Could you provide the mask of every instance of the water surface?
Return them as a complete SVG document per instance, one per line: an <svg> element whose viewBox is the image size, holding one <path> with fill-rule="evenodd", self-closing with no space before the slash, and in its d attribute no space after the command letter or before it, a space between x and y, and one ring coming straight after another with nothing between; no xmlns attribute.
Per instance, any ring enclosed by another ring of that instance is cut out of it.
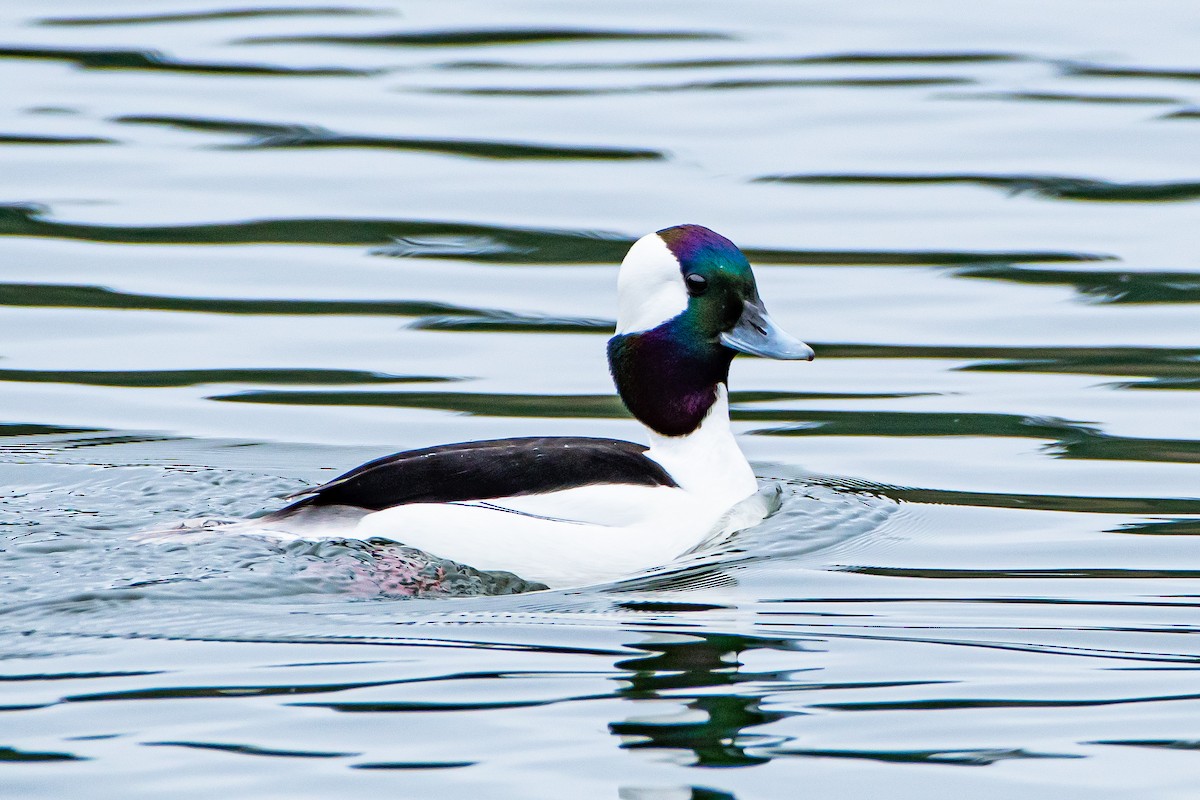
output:
<svg viewBox="0 0 1200 800"><path fill-rule="evenodd" d="M1200 734L1200 649L1192 639L1200 595L1200 270L1195 233L1200 207L1200 11L1184 0L1129 4L1003 2L969 10L937 0L906 3L407 3L55 3L0 8L0 417L0 782L13 797L63 798L86 782L91 796L652 798L895 797L1186 797L1194 793ZM606 585L543 592L517 578L424 563L390 543L272 543L238 538L140 539L136 534L186 519L233 520L277 506L280 496L386 452L466 439L536 434L638 437L638 429L614 398L602 358L615 315L615 264L640 234L680 222L707 224L745 247L774 317L817 349L812 365L739 359L732 377L734 423L761 479L783 486L782 511L729 548Z"/></svg>

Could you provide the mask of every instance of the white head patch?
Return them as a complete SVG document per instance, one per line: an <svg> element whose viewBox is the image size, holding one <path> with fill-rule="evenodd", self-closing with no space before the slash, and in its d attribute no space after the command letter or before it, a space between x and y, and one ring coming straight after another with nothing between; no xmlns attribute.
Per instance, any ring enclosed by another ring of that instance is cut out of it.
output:
<svg viewBox="0 0 1200 800"><path fill-rule="evenodd" d="M617 334L625 334L649 330L678 315L688 307L688 295L678 260L665 243L656 233L650 233L635 242L623 260L618 277L618 309Z"/></svg>

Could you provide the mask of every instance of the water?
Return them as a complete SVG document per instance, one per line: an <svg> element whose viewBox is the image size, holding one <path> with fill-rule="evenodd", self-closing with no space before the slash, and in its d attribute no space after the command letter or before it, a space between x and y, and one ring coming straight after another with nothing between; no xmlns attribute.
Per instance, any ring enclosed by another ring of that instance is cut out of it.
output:
<svg viewBox="0 0 1200 800"><path fill-rule="evenodd" d="M1193 797L1200 747L1196 610L1200 596L1200 317L1197 7L1192 3L999 2L972 9L943 2L567 3L171 4L62 2L0 5L0 478L0 592L0 785L10 797L214 797L768 798L786 796ZM812 365L739 359L732 380L735 425L759 475L785 487L781 512L725 550L607 585L524 594L520 580L461 571L406 592L379 576L411 568L403 552L383 545L281 545L243 540L137 541L137 532L191 518L231 519L277 506L279 496L386 452L449 441L531 434L638 436L610 390L602 349L615 313L615 264L634 237L681 221L710 225L748 250L772 315L818 350Z"/></svg>

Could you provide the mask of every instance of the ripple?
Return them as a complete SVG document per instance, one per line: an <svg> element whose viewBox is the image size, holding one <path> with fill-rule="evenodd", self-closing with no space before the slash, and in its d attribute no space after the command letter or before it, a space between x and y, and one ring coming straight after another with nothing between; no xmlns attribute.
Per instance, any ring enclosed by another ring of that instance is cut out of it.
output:
<svg viewBox="0 0 1200 800"><path fill-rule="evenodd" d="M1123 437L1085 431L1084 435L1076 439L1056 442L1047 448L1048 453L1057 457L1075 459L1132 461L1187 464L1200 462L1200 440L1180 439Z"/></svg>
<svg viewBox="0 0 1200 800"><path fill-rule="evenodd" d="M561 43L603 41L707 41L731 39L727 34L705 31L569 28L513 28L452 29L421 31L405 31L386 33L277 36L260 36L237 40L242 44L335 44L405 47L483 46L540 43Z"/></svg>
<svg viewBox="0 0 1200 800"><path fill-rule="evenodd" d="M1111 202L1156 202L1193 200L1200 197L1200 181L1142 182L1119 182L1068 176L1028 174L1003 175L997 174L950 173L946 174L814 174L770 175L756 178L754 182L763 182L820 185L826 184L875 185L969 184L1002 189L1012 195L1031 193L1041 197L1056 199Z"/></svg>
<svg viewBox="0 0 1200 800"><path fill-rule="evenodd" d="M1157 748L1177 750L1200 750L1200 740L1184 739L1128 739L1126 740L1099 740L1088 742L1086 744Z"/></svg>
<svg viewBox="0 0 1200 800"><path fill-rule="evenodd" d="M1115 382L1104 384L1107 388L1122 390L1154 390L1177 391L1195 391L1200 390L1200 379L1195 379L1171 377L1167 378L1154 378L1142 381L1131 381Z"/></svg>
<svg viewBox="0 0 1200 800"><path fill-rule="evenodd" d="M300 405L422 408L452 411L472 415L550 418L626 418L630 416L619 398L611 394L586 395L512 394L449 392L317 391L285 391L255 390L211 397L207 399L229 402ZM788 399L874 399L913 396L898 394L804 393L764 392L732 392L729 400L735 407L730 415L736 420L774 420L783 415L808 413L799 412L747 409L739 404Z"/></svg>
<svg viewBox="0 0 1200 800"><path fill-rule="evenodd" d="M1025 92L995 91L991 92L954 93L942 95L944 99L967 100L989 100L1023 102L1073 103L1111 105L1144 105L1177 104L1182 102L1178 97L1149 95L1086 94L1062 92Z"/></svg>
<svg viewBox="0 0 1200 800"><path fill-rule="evenodd" d="M44 284L0 284L0 306L52 308L57 307L197 312L206 313L271 315L339 315L414 316L450 312L463 316L472 316L473 309L425 301L395 301L300 299L201 298L128 293L97 286Z"/></svg>
<svg viewBox="0 0 1200 800"><path fill-rule="evenodd" d="M265 244L390 245L399 240L409 242L427 236L491 241L491 248L469 256L437 246L422 250L407 244L400 248L381 247L376 253L383 255L421 256L427 258L465 258L476 261L515 263L618 263L633 240L612 234L536 228L524 228L450 222L356 218L292 218L192 224L127 226L75 223L47 219L48 209L35 205L0 205L0 236L9 235L73 239L112 243L147 244Z"/></svg>
<svg viewBox="0 0 1200 800"><path fill-rule="evenodd" d="M128 115L113 118L116 123L157 125L193 131L250 135L250 140L234 145L223 145L227 149L319 149L348 148L427 152L492 159L619 160L661 160L667 156L659 150L580 145L552 145L484 140L393 137L337 133L317 126L174 116Z"/></svg>
<svg viewBox="0 0 1200 800"><path fill-rule="evenodd" d="M190 61L177 60L154 50L78 48L45 46L41 47L0 46L0 58L64 61L85 69L106 70L136 70L264 76L342 76L353 77L374 75L377 71L334 67L287 67L276 65Z"/></svg>
<svg viewBox="0 0 1200 800"><path fill-rule="evenodd" d="M992 413L804 410L756 411L751 419L773 419L793 421L792 425L755 430L754 434L773 436L854 436L909 437L970 436L994 438L1028 438L1050 440L1044 451L1053 457L1071 459L1177 463L1200 463L1200 440L1122 437L1106 434L1093 426L1056 418Z"/></svg>
<svg viewBox="0 0 1200 800"><path fill-rule="evenodd" d="M135 677L159 675L162 671L133 670L135 671L124 671L57 673L50 674L42 673L22 675L0 675L0 681L7 682L19 682L66 681L105 679L119 677Z"/></svg>
<svg viewBox="0 0 1200 800"><path fill-rule="evenodd" d="M1180 518L1167 520L1157 520L1135 523L1129 523L1110 529L1105 532L1143 535L1192 536L1200 536L1200 519L1194 518Z"/></svg>
<svg viewBox="0 0 1200 800"><path fill-rule="evenodd" d="M389 392L281 391L257 390L232 394L209 396L212 401L282 405L358 406L421 408L453 411L471 415L558 418L622 418L628 415L619 399L613 395L543 395L435 392Z"/></svg>
<svg viewBox="0 0 1200 800"><path fill-rule="evenodd" d="M1200 378L1200 347L1070 346L905 345L818 342L816 346L822 358L881 358L948 359L974 362L955 367L960 371L1019 372L1062 374L1153 377L1158 381L1188 381ZM1149 388L1139 383L1137 388Z"/></svg>
<svg viewBox="0 0 1200 800"><path fill-rule="evenodd" d="M634 239L616 233L415 220L356 218L291 218L176 225L102 225L61 221L48 218L49 208L34 204L0 204L0 236L42 237L131 244L267 244L384 245L373 251L374 255L430 258L451 258L483 262L541 264L585 264L620 263ZM1083 262L1111 260L1111 255L1054 251L943 251L813 250L743 247L744 254L757 263L788 265L861 265L898 266ZM464 248L447 247L446 241L463 240L472 243Z"/></svg>
<svg viewBox="0 0 1200 800"><path fill-rule="evenodd" d="M1055 251L935 251L931 250L881 251L844 250L838 251L769 249L748 247L740 249L755 263L785 265L946 266L973 264L1066 263L1116 260L1116 256L1107 254Z"/></svg>
<svg viewBox="0 0 1200 800"><path fill-rule="evenodd" d="M240 8L204 11L115 16L99 16L53 17L37 20L37 25L70 27L155 24L269 17L322 16L363 16L382 15L391 13L380 9L333 6L303 6L298 7Z"/></svg>
<svg viewBox="0 0 1200 800"><path fill-rule="evenodd" d="M1011 53L982 51L942 52L871 52L867 51L816 55L729 57L640 61L570 62L529 62L486 60L457 61L440 64L437 68L447 70L564 71L587 70L686 70L768 66L922 64L964 64L1005 62L1026 60L1026 57Z"/></svg>
<svg viewBox="0 0 1200 800"><path fill-rule="evenodd" d="M1029 285L1050 285L1069 286L1086 299L1097 303L1120 304L1200 303L1200 272L1135 271L1129 270L1098 270L1076 271L1005 266L1001 267L971 267L957 270L953 273L958 277L989 279Z"/></svg>
<svg viewBox="0 0 1200 800"><path fill-rule="evenodd" d="M15 437L38 436L51 434L84 433L95 432L99 429L88 428L68 427L40 424L10 423L0 423L0 437Z"/></svg>
<svg viewBox="0 0 1200 800"><path fill-rule="evenodd" d="M429 301L416 301L243 298L206 298L135 294L97 286L46 284L0 284L0 306L42 308L75 308L167 311L243 315L368 316L418 317L409 327L416 329L467 331L611 333L616 324L611 320L581 317L557 317L459 306ZM39 381L38 372L9 371L12 380ZM377 373L354 372L368 382L379 382ZM107 373L59 373L55 374L102 375ZM340 371L332 370L328 374L335 377Z"/></svg>
<svg viewBox="0 0 1200 800"><path fill-rule="evenodd" d="M900 701L838 703L819 704L813 707L841 711L935 710L994 708L1049 708L1096 707L1114 705L1164 702L1200 699L1200 693L1158 696L1072 700L1068 699L984 698L943 699Z"/></svg>
<svg viewBox="0 0 1200 800"><path fill-rule="evenodd" d="M974 50L976 51L910 51L906 52L886 51L868 51L848 52L805 57L804 63L821 64L951 64L996 63L1026 61L1028 57L1017 53L1001 51Z"/></svg>
<svg viewBox="0 0 1200 800"><path fill-rule="evenodd" d="M641 601L629 601L618 603L618 607L626 610L649 613L695 613L730 608L729 606L707 603L698 603L666 601L639 600Z"/></svg>
<svg viewBox="0 0 1200 800"><path fill-rule="evenodd" d="M415 761L403 762L391 761L389 762L367 762L351 765L352 769L371 770L423 770L452 769L473 766L479 762L467 761L443 761L435 762L427 761L421 762Z"/></svg>
<svg viewBox="0 0 1200 800"><path fill-rule="evenodd" d="M1069 437L1099 434L1096 428L1063 419L994 413L867 411L790 409L759 412L759 419L791 420L807 423L799 426L759 430L753 433L768 435L803 436L899 436L903 437L972 436L1062 439Z"/></svg>
<svg viewBox="0 0 1200 800"><path fill-rule="evenodd" d="M391 685L395 681L373 681L367 682L328 684L231 685L152 688L73 695L62 698L63 703L149 701L179 699L219 698L234 699L245 697L260 697L333 693L354 689Z"/></svg>
<svg viewBox="0 0 1200 800"><path fill-rule="evenodd" d="M448 331L491 332L566 333L588 333L611 334L615 328L614 320L577 317L559 317L519 314L511 312L497 312L484 316L466 316L458 315L425 317L414 322L409 327L415 329Z"/></svg>
<svg viewBox="0 0 1200 800"><path fill-rule="evenodd" d="M0 382L43 383L60 383L76 385L124 387L179 387L228 383L250 383L310 385L425 383L449 382L456 379L438 376L405 376L355 370L284 368L213 368L190 370L140 370L118 371L40 370L0 369Z"/></svg>
<svg viewBox="0 0 1200 800"><path fill-rule="evenodd" d="M322 708L341 713L389 714L460 712L473 711L506 710L543 707L560 703L613 698L616 694L604 694L573 697L564 697L540 700L434 702L407 701L385 702L340 702L320 703L308 702L290 703L289 705L307 708Z"/></svg>
<svg viewBox="0 0 1200 800"><path fill-rule="evenodd" d="M493 238L482 236L455 236L434 234L430 235L397 237L389 247L377 251L373 254L400 258L415 257L475 258L482 256L502 256L521 252L526 253L533 252L528 249L523 250L511 243L502 243Z"/></svg>
<svg viewBox="0 0 1200 800"><path fill-rule="evenodd" d="M21 750L15 748L0 746L0 763L7 762L56 762L89 760L71 753Z"/></svg>
<svg viewBox="0 0 1200 800"><path fill-rule="evenodd" d="M43 308L77 308L169 311L245 315L312 315L425 317L436 318L444 316L461 319L504 319L510 312L419 300L363 300L248 298L212 298L129 293L98 286L63 284L32 284L0 283L0 306Z"/></svg>
<svg viewBox="0 0 1200 800"><path fill-rule="evenodd" d="M166 747L177 747L233 753L242 755L289 758L314 758L323 759L353 757L362 754L355 752L336 752L301 750L289 750L268 748L250 745L201 742L175 741L163 741L159 742L142 742L143 746Z"/></svg>
<svg viewBox="0 0 1200 800"><path fill-rule="evenodd" d="M785 746L770 749L770 754L778 756L800 756L826 758L859 759L892 763L921 764L963 766L987 766L1003 761L1018 759L1069 759L1084 758L1084 755L1033 752L1018 748L1008 749L887 750L817 749Z"/></svg>
<svg viewBox="0 0 1200 800"><path fill-rule="evenodd" d="M882 495L901 502L972 507L979 507L1135 515L1158 514L1200 514L1200 500L1187 498L1170 498L1027 494L896 487L882 487L877 490Z"/></svg>
<svg viewBox="0 0 1200 800"><path fill-rule="evenodd" d="M973 79L937 76L879 76L881 77L728 79L671 84L606 87L406 87L405 91L445 95L538 97L585 96L687 92L798 88L824 88L828 87L857 88L922 87L960 85L976 83Z"/></svg>
<svg viewBox="0 0 1200 800"><path fill-rule="evenodd" d="M1200 69L1171 69L1136 67L1126 67L1098 64L1067 62L1060 62L1059 67L1065 74L1074 76L1116 78L1144 78L1155 79L1200 80Z"/></svg>
<svg viewBox="0 0 1200 800"><path fill-rule="evenodd" d="M75 145L118 144L117 140L104 137L80 136L41 135L35 134L0 134L0 145Z"/></svg>

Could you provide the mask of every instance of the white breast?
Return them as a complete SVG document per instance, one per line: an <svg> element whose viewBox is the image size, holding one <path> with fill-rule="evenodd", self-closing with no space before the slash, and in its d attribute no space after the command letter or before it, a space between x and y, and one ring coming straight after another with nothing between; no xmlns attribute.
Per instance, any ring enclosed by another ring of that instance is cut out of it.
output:
<svg viewBox="0 0 1200 800"><path fill-rule="evenodd" d="M729 417L728 390L726 384L718 384L716 401L697 430L686 436L671 437L649 431L650 448L645 455L662 465L680 486L694 496L722 506L727 509L757 491L757 481L731 430Z"/></svg>

